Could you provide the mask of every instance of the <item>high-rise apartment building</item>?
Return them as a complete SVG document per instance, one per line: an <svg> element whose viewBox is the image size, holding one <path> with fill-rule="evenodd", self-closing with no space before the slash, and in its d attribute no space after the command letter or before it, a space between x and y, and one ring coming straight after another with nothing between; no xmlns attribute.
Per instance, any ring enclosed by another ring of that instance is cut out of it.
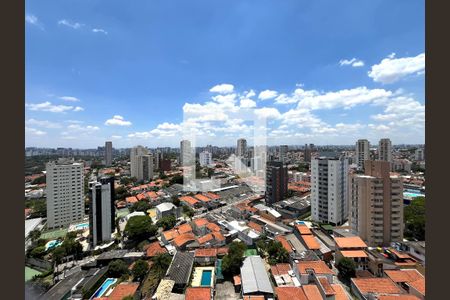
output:
<svg viewBox="0 0 450 300"><path fill-rule="evenodd" d="M247 151L247 143L246 139L241 138L237 140L236 156L241 157L245 156Z"/></svg>
<svg viewBox="0 0 450 300"><path fill-rule="evenodd" d="M307 145L309 144L305 144L304 151L304 161L307 162L311 162L311 148Z"/></svg>
<svg viewBox="0 0 450 300"><path fill-rule="evenodd" d="M115 214L114 201L115 197L114 188L114 177L105 177L97 181L89 183L90 207L89 215L90 233L89 238L90 242L93 247L103 242L109 241L113 238L111 236L115 228Z"/></svg>
<svg viewBox="0 0 450 300"><path fill-rule="evenodd" d="M318 157L311 160L311 209L313 221L322 222L338 225L344 224L348 217L348 197L347 193L348 183L348 159L343 157Z"/></svg>
<svg viewBox="0 0 450 300"><path fill-rule="evenodd" d="M212 154L210 152L206 151L201 151L203 152L199 153L199 162L201 167L207 166L212 164Z"/></svg>
<svg viewBox="0 0 450 300"><path fill-rule="evenodd" d="M423 148L419 148L415 150L415 160L418 161L424 161L425 159L425 149Z"/></svg>
<svg viewBox="0 0 450 300"><path fill-rule="evenodd" d="M160 165L163 158L163 154L160 150L156 150L153 156L154 161L153 162L154 170L159 170L161 169Z"/></svg>
<svg viewBox="0 0 450 300"><path fill-rule="evenodd" d="M279 160L283 162L284 164L287 160L288 146L289 145L280 145L279 148Z"/></svg>
<svg viewBox="0 0 450 300"><path fill-rule="evenodd" d="M60 159L59 160L47 163L46 166L47 218L47 228L59 228L68 226L72 223L83 220L85 207L84 198L84 167L83 163L77 163L68 160Z"/></svg>
<svg viewBox="0 0 450 300"><path fill-rule="evenodd" d="M359 235L370 246L387 246L392 242L398 242L403 240L403 187L401 179L396 176L390 176L390 163L386 161L365 161L365 172L364 176L355 174L351 176L349 184L350 212L350 223L353 233Z"/></svg>
<svg viewBox="0 0 450 300"><path fill-rule="evenodd" d="M379 141L378 150L378 160L381 161L387 161L392 163L392 144L390 139L388 138L384 138Z"/></svg>
<svg viewBox="0 0 450 300"><path fill-rule="evenodd" d="M191 144L192 143L188 140L182 140L180 143L180 164L183 165L190 165L193 163L194 153L193 155L193 150Z"/></svg>
<svg viewBox="0 0 450 300"><path fill-rule="evenodd" d="M287 167L281 162L276 161L272 161L267 163L266 168L266 186L265 201L268 206L274 203L282 200L286 198L288 191L288 171Z"/></svg>
<svg viewBox="0 0 450 300"><path fill-rule="evenodd" d="M137 180L151 180L153 177L153 155L149 154L148 150L142 146L136 146L131 149L130 154L131 172L131 176L137 178Z"/></svg>
<svg viewBox="0 0 450 300"><path fill-rule="evenodd" d="M370 144L368 140L366 139L359 139L356 143L356 159L355 163L357 163L358 169L363 169L364 167L364 161L366 160L370 160Z"/></svg>
<svg viewBox="0 0 450 300"><path fill-rule="evenodd" d="M112 142L110 141L106 141L105 144L105 165L107 166L111 166L112 164L112 153L113 155Z"/></svg>

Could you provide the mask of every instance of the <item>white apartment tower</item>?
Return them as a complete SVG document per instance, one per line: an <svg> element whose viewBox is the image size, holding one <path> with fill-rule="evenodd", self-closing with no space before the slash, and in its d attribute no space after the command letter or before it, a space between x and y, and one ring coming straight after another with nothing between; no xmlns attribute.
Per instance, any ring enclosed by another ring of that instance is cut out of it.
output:
<svg viewBox="0 0 450 300"><path fill-rule="evenodd" d="M153 156L149 154L148 150L142 146L138 145L140 146L133 147L130 152L131 176L137 178L137 180L151 180L153 177Z"/></svg>
<svg viewBox="0 0 450 300"><path fill-rule="evenodd" d="M83 220L85 207L84 198L84 164L62 159L57 161L46 163L47 203L47 224L48 228L57 228L66 227L72 223Z"/></svg>
<svg viewBox="0 0 450 300"><path fill-rule="evenodd" d="M245 156L247 149L247 143L246 139L241 138L237 140L236 156L241 157Z"/></svg>
<svg viewBox="0 0 450 300"><path fill-rule="evenodd" d="M206 151L202 151L199 155L199 162L201 167L207 166L212 164L212 154L210 152Z"/></svg>
<svg viewBox="0 0 450 300"><path fill-rule="evenodd" d="M313 221L322 222L338 225L344 224L348 217L348 197L347 193L348 185L348 159L343 157L336 158L326 157L319 157L311 160L311 209Z"/></svg>
<svg viewBox="0 0 450 300"><path fill-rule="evenodd" d="M110 141L106 141L105 144L105 165L107 166L111 166L112 164L112 150L113 152L112 146L112 142Z"/></svg>
<svg viewBox="0 0 450 300"><path fill-rule="evenodd" d="M182 140L180 143L180 165L190 165L193 161L193 153L191 143L189 140Z"/></svg>
<svg viewBox="0 0 450 300"><path fill-rule="evenodd" d="M419 148L415 150L415 160L418 161L424 161L425 159L425 149L423 148Z"/></svg>
<svg viewBox="0 0 450 300"><path fill-rule="evenodd" d="M370 144L368 140L366 139L359 139L356 143L356 161L359 170L364 168L364 161L366 160L370 160Z"/></svg>
<svg viewBox="0 0 450 300"><path fill-rule="evenodd" d="M390 139L388 138L384 138L379 141L378 150L378 160L381 161L387 161L392 163L392 144Z"/></svg>
<svg viewBox="0 0 450 300"><path fill-rule="evenodd" d="M355 174L350 177L349 184L350 218L350 223L353 233L361 237L368 245L373 247L380 246L387 246L392 242L401 242L403 238L403 187L401 179L397 176L390 176L390 164L386 161L365 161L365 174L361 175Z"/></svg>

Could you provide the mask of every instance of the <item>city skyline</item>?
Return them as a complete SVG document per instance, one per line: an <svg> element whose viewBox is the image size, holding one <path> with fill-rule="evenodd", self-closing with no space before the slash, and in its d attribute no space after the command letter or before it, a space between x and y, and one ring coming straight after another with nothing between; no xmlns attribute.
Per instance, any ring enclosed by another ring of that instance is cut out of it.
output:
<svg viewBox="0 0 450 300"><path fill-rule="evenodd" d="M358 138L366 138L372 142L388 136L395 144L424 144L424 10L422 2L388 2L333 4L328 2L325 11L323 3L291 2L250 5L245 1L238 4L222 3L214 7L194 1L178 10L172 10L173 4L144 4L140 10L118 7L113 3L106 8L100 3L79 3L75 5L43 1L38 4L26 2L26 85L25 94L26 146L87 148L96 147L111 139L116 149L142 144L152 147L177 146L182 138L182 124L196 130L199 144L233 145L242 134L251 135L251 124L230 117L230 113L252 110L268 119L268 145L313 143L317 145L330 144L353 144ZM265 18L276 9L287 13L271 16L271 23ZM183 113L197 114L196 119L184 120ZM202 18L197 20L190 12L198 12ZM398 10L405 12L401 17L396 14Z"/></svg>

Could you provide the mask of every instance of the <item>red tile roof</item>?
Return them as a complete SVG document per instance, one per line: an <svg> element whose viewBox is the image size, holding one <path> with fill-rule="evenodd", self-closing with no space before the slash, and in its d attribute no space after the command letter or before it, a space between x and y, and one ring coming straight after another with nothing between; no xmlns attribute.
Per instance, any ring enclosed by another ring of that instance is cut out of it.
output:
<svg viewBox="0 0 450 300"><path fill-rule="evenodd" d="M304 292L307 297L308 300L321 300L323 299L317 286L315 285L303 285L302 287Z"/></svg>
<svg viewBox="0 0 450 300"><path fill-rule="evenodd" d="M341 253L343 256L344 257L355 258L359 258L368 257L368 256L365 251L361 250L348 250L346 251L341 251Z"/></svg>
<svg viewBox="0 0 450 300"><path fill-rule="evenodd" d="M180 200L181 201L193 206L194 205L198 203L199 201L192 197L188 196L184 196L179 198Z"/></svg>
<svg viewBox="0 0 450 300"><path fill-rule="evenodd" d="M129 203L134 203L138 202L138 199L134 196L129 196L131 197L126 197L126 202Z"/></svg>
<svg viewBox="0 0 450 300"><path fill-rule="evenodd" d="M414 269L405 269L403 270L386 270L385 272L388 277L392 280L397 283L406 283L411 286L423 295L425 295L425 277L416 270Z"/></svg>
<svg viewBox="0 0 450 300"><path fill-rule="evenodd" d="M302 236L303 235L311 235L312 233L310 229L304 224L298 224L297 223L296 228Z"/></svg>
<svg viewBox="0 0 450 300"><path fill-rule="evenodd" d="M221 248L217 248L217 254L220 255L226 255L228 252L228 248L226 247L219 247Z"/></svg>
<svg viewBox="0 0 450 300"><path fill-rule="evenodd" d="M338 248L367 248L367 246L365 242L358 236L354 236L350 237L334 237L336 245Z"/></svg>
<svg viewBox="0 0 450 300"><path fill-rule="evenodd" d="M196 249L194 255L194 257L216 257L217 255L217 249L215 248L207 248L203 249Z"/></svg>
<svg viewBox="0 0 450 300"><path fill-rule="evenodd" d="M158 197L157 193L153 191L149 191L151 192L148 192L145 194L153 200L157 199Z"/></svg>
<svg viewBox="0 0 450 300"><path fill-rule="evenodd" d="M276 287L275 290L277 297L278 300L309 300L301 287L295 287L286 286L282 287Z"/></svg>
<svg viewBox="0 0 450 300"><path fill-rule="evenodd" d="M189 242L197 240L196 239L194 235L195 234L189 233L185 233L178 236L173 239L173 243L178 247L180 247L184 245Z"/></svg>
<svg viewBox="0 0 450 300"><path fill-rule="evenodd" d="M215 238L214 237L210 232L209 234L207 234L203 236L198 238L198 243L201 245L211 241Z"/></svg>
<svg viewBox="0 0 450 300"><path fill-rule="evenodd" d="M351 280L357 288L362 294L372 293L393 294L399 294L403 293L401 289L389 278L352 278Z"/></svg>
<svg viewBox="0 0 450 300"><path fill-rule="evenodd" d="M279 241L286 250L287 251L290 253L291 252L293 252L293 249L287 240L286 237L282 236L277 236L276 235L275 240Z"/></svg>
<svg viewBox="0 0 450 300"><path fill-rule="evenodd" d="M176 228L180 234L189 233L187 232L192 232L192 228L190 224L186 223L181 225Z"/></svg>
<svg viewBox="0 0 450 300"><path fill-rule="evenodd" d="M199 227L205 226L210 222L205 218L198 218L200 219L196 219L193 221L196 226Z"/></svg>
<svg viewBox="0 0 450 300"><path fill-rule="evenodd" d="M382 295L378 297L378 300L418 300L421 299L413 295L404 295L406 294L400 295L400 294L398 295Z"/></svg>
<svg viewBox="0 0 450 300"><path fill-rule="evenodd" d="M211 298L211 288L199 287L188 287L185 292L185 300L210 300Z"/></svg>
<svg viewBox="0 0 450 300"><path fill-rule="evenodd" d="M279 275L283 275L288 274L288 273L291 269L290 264L286 263L282 263L278 264L271 266L271 273L275 276Z"/></svg>
<svg viewBox="0 0 450 300"><path fill-rule="evenodd" d="M318 250L321 248L319 243L313 235L301 235L301 237L306 245L306 247L310 250Z"/></svg>
<svg viewBox="0 0 450 300"><path fill-rule="evenodd" d="M142 200L146 199L146 198L145 194L141 194L143 193L139 194L136 196L139 201Z"/></svg>
<svg viewBox="0 0 450 300"><path fill-rule="evenodd" d="M326 264L324 261L299 261L297 264L298 269L301 275L302 274L307 274L306 270L309 269L313 269L316 274L328 274L333 275L334 273Z"/></svg>
<svg viewBox="0 0 450 300"><path fill-rule="evenodd" d="M220 241L224 241L225 239L225 237L219 232L213 232L212 235L213 235L215 240Z"/></svg>
<svg viewBox="0 0 450 300"><path fill-rule="evenodd" d="M336 295L334 294L336 294L334 290L326 277L319 277L318 280L322 286L324 290L326 296Z"/></svg>
<svg viewBox="0 0 450 300"><path fill-rule="evenodd" d="M197 199L203 202L210 202L211 200L211 199L201 194L196 194L198 195L193 196Z"/></svg>
<svg viewBox="0 0 450 300"><path fill-rule="evenodd" d="M165 240L170 241L174 239L176 237L180 235L176 229L172 229L170 230L169 230L162 232L163 237L164 235Z"/></svg>
<svg viewBox="0 0 450 300"><path fill-rule="evenodd" d="M146 256L148 257L152 257L161 254L167 253L167 251L165 247L162 247L158 241L152 243L147 247L146 252Z"/></svg>
<svg viewBox="0 0 450 300"><path fill-rule="evenodd" d="M125 297L130 295L134 295L140 284L136 283L122 283L118 285L117 285L109 296L107 300L121 300Z"/></svg>
<svg viewBox="0 0 450 300"><path fill-rule="evenodd" d="M247 226L260 233L263 231L263 226L252 221L251 221L247 223Z"/></svg>
<svg viewBox="0 0 450 300"><path fill-rule="evenodd" d="M206 196L214 200L220 199L221 197L219 195L209 192L205 194L207 195Z"/></svg>
<svg viewBox="0 0 450 300"><path fill-rule="evenodd" d="M333 289L335 293L335 300L348 300L349 298L346 292L343 287L339 284L331 284L331 286Z"/></svg>
<svg viewBox="0 0 450 300"><path fill-rule="evenodd" d="M214 231L218 232L222 229L219 228L221 227L214 223L209 223L208 222L207 227L211 232L215 232Z"/></svg>

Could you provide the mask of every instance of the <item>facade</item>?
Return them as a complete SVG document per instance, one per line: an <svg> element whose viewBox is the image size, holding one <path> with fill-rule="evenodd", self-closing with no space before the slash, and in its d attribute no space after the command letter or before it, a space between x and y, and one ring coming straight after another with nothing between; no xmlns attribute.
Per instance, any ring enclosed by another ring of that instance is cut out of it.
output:
<svg viewBox="0 0 450 300"><path fill-rule="evenodd" d="M311 152L312 150L308 144L305 144L304 151L304 161L307 162L311 162Z"/></svg>
<svg viewBox="0 0 450 300"><path fill-rule="evenodd" d="M280 145L279 148L279 160L283 162L284 164L287 160L288 146L289 145Z"/></svg>
<svg viewBox="0 0 450 300"><path fill-rule="evenodd" d="M112 239L111 235L115 228L114 198L114 180L113 176L108 178L103 178L98 181L89 183L90 204L89 222L90 226L90 242L93 247L103 242L109 241Z"/></svg>
<svg viewBox="0 0 450 300"><path fill-rule="evenodd" d="M112 155L113 151L112 146L112 142L110 141L106 141L105 144L105 165L107 166L111 166L112 164Z"/></svg>
<svg viewBox="0 0 450 300"><path fill-rule="evenodd" d="M188 140L182 140L180 143L180 165L188 165L192 163L192 160L193 156L191 142Z"/></svg>
<svg viewBox="0 0 450 300"><path fill-rule="evenodd" d="M153 157L153 164L154 170L161 170L161 166L160 165L163 158L163 155L161 151L160 150L156 150Z"/></svg>
<svg viewBox="0 0 450 300"><path fill-rule="evenodd" d="M349 190L350 206L350 223L353 233L361 237L370 246L386 246L393 242L401 242L403 238L403 185L401 179L396 176L390 176L390 167L389 162L381 161L365 161L365 175L351 175Z"/></svg>
<svg viewBox="0 0 450 300"><path fill-rule="evenodd" d="M311 160L311 204L312 220L318 222L323 222L338 225L342 224L348 219L348 197L347 193L348 183L348 159L343 157L320 157Z"/></svg>
<svg viewBox="0 0 450 300"><path fill-rule="evenodd" d="M135 147L133 147L130 151L130 164L131 164L130 168L131 173L131 177L135 177L138 178L139 176L139 171L140 167L139 166L137 157L140 156L144 155L148 155L148 150L144 147L139 145Z"/></svg>
<svg viewBox="0 0 450 300"><path fill-rule="evenodd" d="M212 155L211 153L207 151L204 151L199 154L199 162L201 167L207 166L212 164Z"/></svg>
<svg viewBox="0 0 450 300"><path fill-rule="evenodd" d="M156 210L157 218L159 219L164 218L164 217L173 215L176 218L178 218L178 211L177 207L173 204L169 202L165 202L156 206Z"/></svg>
<svg viewBox="0 0 450 300"><path fill-rule="evenodd" d="M418 161L424 161L425 159L425 149L423 148L419 148L415 150L415 160Z"/></svg>
<svg viewBox="0 0 450 300"><path fill-rule="evenodd" d="M356 162L357 164L359 169L363 169L364 167L364 161L366 160L370 160L370 144L368 140L366 139L359 139L356 143Z"/></svg>
<svg viewBox="0 0 450 300"><path fill-rule="evenodd" d="M268 162L266 168L266 188L265 201L267 205L270 205L286 198L288 191L288 172L287 167L281 162Z"/></svg>
<svg viewBox="0 0 450 300"><path fill-rule="evenodd" d="M48 228L55 228L66 227L72 223L83 220L85 207L84 200L84 176L83 171L84 167L82 163L75 163L71 161L61 159L55 162L50 162L46 164L47 188L47 224Z"/></svg>
<svg viewBox="0 0 450 300"><path fill-rule="evenodd" d="M386 138L379 140L378 151L378 160L392 162L392 144L390 139Z"/></svg>
<svg viewBox="0 0 450 300"><path fill-rule="evenodd" d="M245 156L247 149L247 143L246 139L241 138L237 140L236 156L241 157Z"/></svg>

